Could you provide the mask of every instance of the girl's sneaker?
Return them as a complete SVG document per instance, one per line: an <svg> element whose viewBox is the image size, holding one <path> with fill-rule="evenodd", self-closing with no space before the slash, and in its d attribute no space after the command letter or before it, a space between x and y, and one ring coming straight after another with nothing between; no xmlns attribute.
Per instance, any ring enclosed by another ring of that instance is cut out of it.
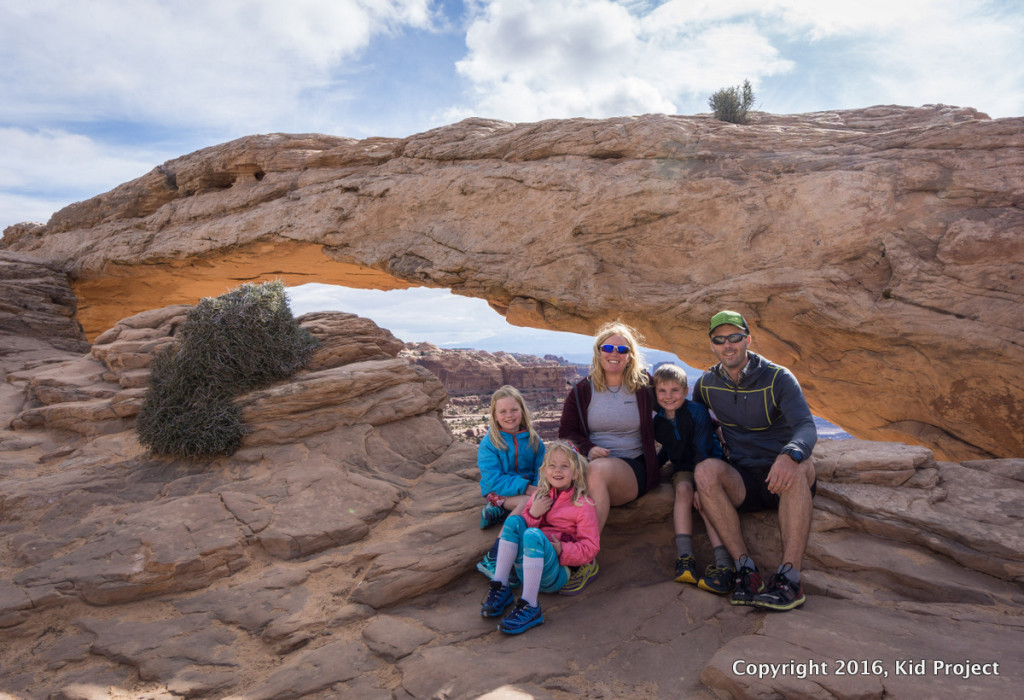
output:
<svg viewBox="0 0 1024 700"><path fill-rule="evenodd" d="M486 505L482 508L480 520L480 529L484 529L500 523L504 521L509 513L500 506L492 505Z"/></svg>
<svg viewBox="0 0 1024 700"><path fill-rule="evenodd" d="M519 634L531 628L542 624L544 620L540 606L531 606L524 600L520 599L516 604L512 612L500 622L499 627L500 631L507 634Z"/></svg>
<svg viewBox="0 0 1024 700"><path fill-rule="evenodd" d="M489 587L487 596L481 608L481 616L488 617L497 617L503 614L505 610L513 601L513 595L511 589L508 585L503 585L497 581L491 581Z"/></svg>
<svg viewBox="0 0 1024 700"><path fill-rule="evenodd" d="M594 560L578 567L571 574L567 582L558 592L560 595L573 596L580 594L589 583L599 575L599 567L597 562Z"/></svg>

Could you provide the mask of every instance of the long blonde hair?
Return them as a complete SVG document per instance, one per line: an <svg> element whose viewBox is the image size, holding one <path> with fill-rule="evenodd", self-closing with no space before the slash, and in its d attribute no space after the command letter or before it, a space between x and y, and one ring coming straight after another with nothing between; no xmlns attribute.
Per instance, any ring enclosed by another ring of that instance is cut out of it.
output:
<svg viewBox="0 0 1024 700"><path fill-rule="evenodd" d="M571 478L573 493L572 501L574 505L579 505L583 502L592 502L587 491L586 472L588 461L584 456L580 454L570 442L559 440L547 442L544 459L539 471L538 486L538 493L547 494L552 488L548 481L547 470L556 452L560 452L566 455L569 463L572 468L572 478Z"/></svg>
<svg viewBox="0 0 1024 700"><path fill-rule="evenodd" d="M518 404L521 411L521 419L519 430L527 430L529 434L529 442L532 449L538 451L540 444L540 439L534 428L532 416L520 392L514 387L510 385L504 385L494 392L491 399L489 415L489 440L497 450L505 450L507 446L501 434L501 430L496 418L496 403L503 398L513 398Z"/></svg>
<svg viewBox="0 0 1024 700"><path fill-rule="evenodd" d="M610 336L618 334L624 338L630 349L629 356L623 376L623 382L630 393L635 393L638 389L647 385L647 378L644 362L639 350L643 337L632 327L620 321L616 321L606 324L599 329L595 338L591 371L594 387L598 391L608 390L603 368L600 361L602 354L600 347Z"/></svg>

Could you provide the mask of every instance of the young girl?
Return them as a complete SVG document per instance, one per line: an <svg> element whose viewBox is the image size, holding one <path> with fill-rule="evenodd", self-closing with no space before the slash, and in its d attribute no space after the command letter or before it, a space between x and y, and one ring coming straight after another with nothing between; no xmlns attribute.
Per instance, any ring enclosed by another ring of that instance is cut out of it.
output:
<svg viewBox="0 0 1024 700"><path fill-rule="evenodd" d="M523 505L536 488L539 468L544 458L544 445L534 429L532 418L519 391L512 386L506 385L499 388L492 396L490 407L489 430L480 443L478 450L478 464L481 479L480 484L481 493L487 501L481 513L480 528L484 529L504 520L508 513Z"/></svg>
<svg viewBox="0 0 1024 700"><path fill-rule="evenodd" d="M599 531L596 509L586 490L586 461L569 442L555 441L548 446L537 489L529 499L521 514L514 514L508 517L501 532L494 575L480 613L485 617L499 617L514 600L508 578L514 566L523 586L521 596L511 613L500 622L499 629L506 634L519 634L544 622L538 599L538 592L558 592L570 578L569 567L578 567L593 561L599 549Z"/></svg>

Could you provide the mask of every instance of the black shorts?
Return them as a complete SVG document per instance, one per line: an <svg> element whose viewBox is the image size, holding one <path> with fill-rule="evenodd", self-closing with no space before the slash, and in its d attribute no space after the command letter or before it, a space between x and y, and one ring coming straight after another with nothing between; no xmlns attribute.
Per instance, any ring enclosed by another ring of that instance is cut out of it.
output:
<svg viewBox="0 0 1024 700"><path fill-rule="evenodd" d="M636 478L638 489L636 498L638 498L646 493L647 489L647 477L646 462L642 453L640 456L632 458L621 458L632 470Z"/></svg>
<svg viewBox="0 0 1024 700"><path fill-rule="evenodd" d="M738 472L742 479L745 487L745 498L737 509L740 512L754 512L766 510L778 510L780 499L779 495L771 493L768 488L766 481L771 465L763 468L747 469L731 465ZM812 498L816 493L816 480L811 486Z"/></svg>

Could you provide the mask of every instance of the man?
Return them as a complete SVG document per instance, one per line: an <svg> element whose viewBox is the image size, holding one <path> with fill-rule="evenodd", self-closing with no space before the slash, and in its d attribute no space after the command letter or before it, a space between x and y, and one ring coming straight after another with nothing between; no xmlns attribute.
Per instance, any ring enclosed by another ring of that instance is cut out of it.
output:
<svg viewBox="0 0 1024 700"><path fill-rule="evenodd" d="M720 362L705 372L694 387L694 400L710 409L722 428L726 459L709 458L696 465L695 472L699 508L715 528L735 562L735 570L718 571L718 576L733 576L732 605L748 605L773 610L789 610L802 605L805 600L799 573L810 529L816 475L810 457L817 439L816 427L799 384L790 371L748 350L752 339L746 320L738 312L725 310L712 316L709 327L711 349ZM782 564L766 585L745 546L740 527L739 513L777 509L782 542Z"/></svg>

